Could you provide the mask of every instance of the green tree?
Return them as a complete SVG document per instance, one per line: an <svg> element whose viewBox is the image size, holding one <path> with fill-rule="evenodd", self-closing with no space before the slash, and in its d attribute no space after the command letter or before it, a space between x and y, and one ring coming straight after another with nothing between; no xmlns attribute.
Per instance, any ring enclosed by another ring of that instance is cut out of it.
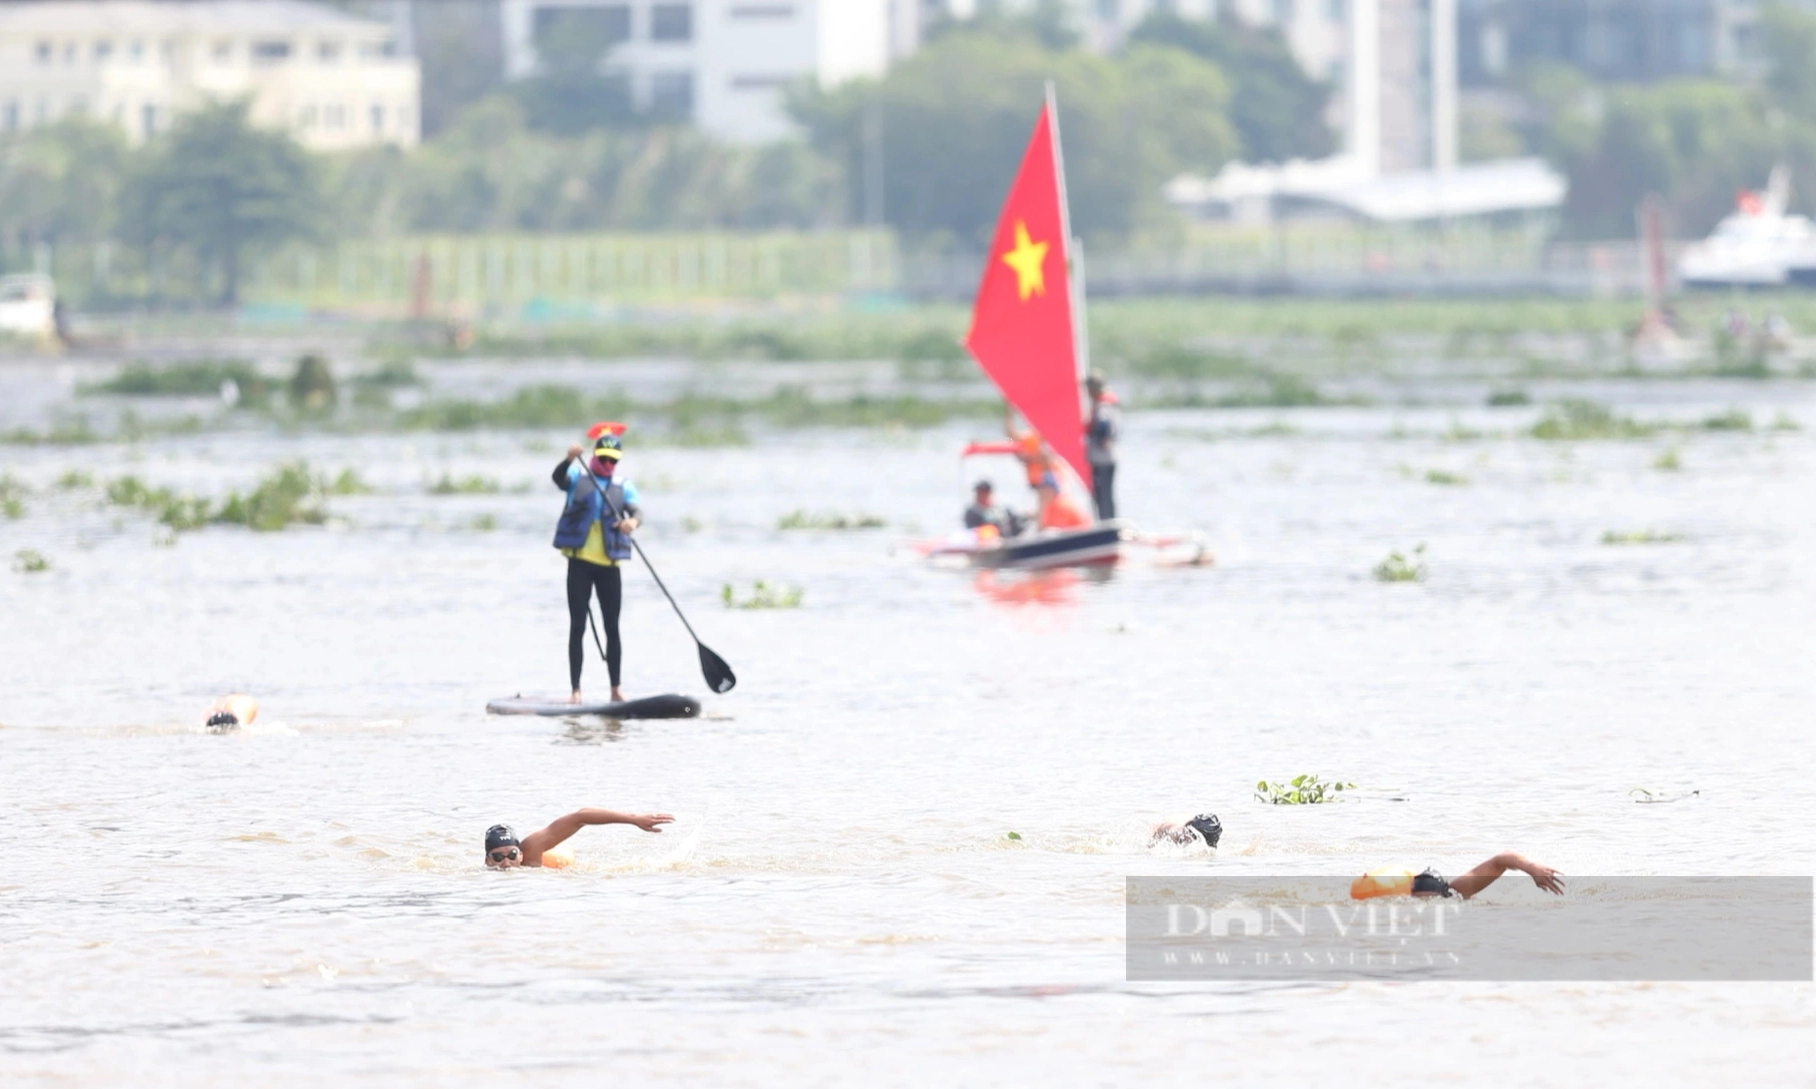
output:
<svg viewBox="0 0 1816 1089"><path fill-rule="evenodd" d="M1130 44L1166 45L1182 49L1218 66L1231 84L1230 118L1241 140L1240 156L1251 162L1280 162L1295 158L1321 158L1335 151L1335 137L1324 120L1332 89L1307 77L1281 36L1275 29L1248 26L1234 21L1190 20L1159 8L1131 32Z"/></svg>
<svg viewBox="0 0 1816 1089"><path fill-rule="evenodd" d="M1600 120L1580 145L1560 147L1570 185L1565 218L1572 233L1585 238L1632 237L1638 203L1650 192L1666 197L1678 232L1693 235L1705 233L1731 208L1735 191L1760 185L1778 158L1778 142L1754 93L1745 87L1705 80L1676 80L1645 86L1625 86L1605 91Z"/></svg>
<svg viewBox="0 0 1816 1089"><path fill-rule="evenodd" d="M286 134L258 129L249 122L247 102L212 105L185 117L148 150L128 194L137 243L145 249L187 253L219 284L218 299L225 305L237 304L242 273L248 257L295 239L322 236L327 224L321 163Z"/></svg>
<svg viewBox="0 0 1816 1089"><path fill-rule="evenodd" d="M118 128L72 119L18 133L0 144L0 248L25 248L37 242L89 241L105 239L113 225L130 151Z"/></svg>
<svg viewBox="0 0 1816 1089"><path fill-rule="evenodd" d="M1236 151L1238 142L1227 121L1229 89L1217 66L1173 49L1146 48L1113 58L1050 50L1033 36L959 31L946 34L878 80L854 82L831 92L804 90L791 103L819 151L844 164L847 178L862 178L867 156L866 119L880 127L886 217L892 225L930 241L943 237L971 246L987 238L1024 150L1048 80L1057 84L1071 208L1078 231L1123 235L1166 217L1160 190L1165 181L1184 169L1215 170Z"/></svg>

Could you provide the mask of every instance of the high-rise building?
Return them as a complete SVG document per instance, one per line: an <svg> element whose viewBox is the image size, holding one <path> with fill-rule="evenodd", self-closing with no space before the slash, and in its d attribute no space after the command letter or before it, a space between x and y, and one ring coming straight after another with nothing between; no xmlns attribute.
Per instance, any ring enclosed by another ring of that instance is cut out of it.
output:
<svg viewBox="0 0 1816 1089"><path fill-rule="evenodd" d="M548 70L538 44L551 27L576 18L586 20L606 49L598 63L600 73L621 83L626 101L638 112L692 122L718 138L740 143L778 139L793 130L783 100L787 87L806 80L827 88L857 77L882 75L893 59L912 51L918 43L919 0L502 0L505 78L522 79Z"/></svg>
<svg viewBox="0 0 1816 1089"><path fill-rule="evenodd" d="M1343 94L1345 151L1370 175L1453 169L1458 161L1458 89L1456 39L1456 0L1350 0L1348 14L1348 55Z"/></svg>
<svg viewBox="0 0 1816 1089"><path fill-rule="evenodd" d="M1610 81L1644 81L1691 75L1754 75L1760 65L1760 0L1460 0L1460 69L1465 85L1485 86L1532 62L1559 62L1576 67L1595 78ZM1798 6L1816 10L1816 0L1787 0Z"/></svg>
<svg viewBox="0 0 1816 1089"><path fill-rule="evenodd" d="M247 98L253 123L289 132L308 147L327 151L378 144L414 145L419 136L419 72L414 60L400 54L390 25L301 0L189 0L179 3L136 0L16 0L0 5L0 134L80 115L115 124L137 142L166 129L177 116L209 102Z"/></svg>

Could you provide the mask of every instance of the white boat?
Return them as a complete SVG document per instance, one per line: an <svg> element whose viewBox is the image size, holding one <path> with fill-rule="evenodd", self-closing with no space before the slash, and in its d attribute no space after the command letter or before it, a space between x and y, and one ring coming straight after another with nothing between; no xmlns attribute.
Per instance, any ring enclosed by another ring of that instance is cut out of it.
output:
<svg viewBox="0 0 1816 1089"><path fill-rule="evenodd" d="M1807 216L1786 214L1790 193L1789 175L1784 167L1775 168L1765 193L1743 193L1736 211L1722 220L1710 237L1689 247L1679 258L1678 273L1686 288L1769 288L1800 284L1816 284L1816 226Z"/></svg>
<svg viewBox="0 0 1816 1089"><path fill-rule="evenodd" d="M35 340L47 340L55 335L55 286L48 276L33 274L0 276L0 334Z"/></svg>

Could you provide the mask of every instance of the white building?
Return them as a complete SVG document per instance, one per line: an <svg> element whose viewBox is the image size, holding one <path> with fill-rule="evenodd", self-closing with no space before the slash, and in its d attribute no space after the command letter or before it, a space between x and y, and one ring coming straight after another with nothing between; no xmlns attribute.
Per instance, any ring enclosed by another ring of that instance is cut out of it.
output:
<svg viewBox="0 0 1816 1089"><path fill-rule="evenodd" d="M412 145L418 141L420 73L416 61L398 55L390 26L298 0L53 0L13 0L0 4L0 133L46 124L68 116L86 116L117 124L136 142L167 128L175 117L211 101L249 98L251 120L264 127L286 130L311 149L334 150L377 144Z"/></svg>
<svg viewBox="0 0 1816 1089"><path fill-rule="evenodd" d="M806 79L828 88L857 77L882 75L894 58L911 53L918 43L918 0L502 0L505 72L508 79L525 79L543 70L537 49L537 33L563 12L584 12L596 20L610 46L601 63L602 73L623 80L626 96L637 111L691 121L718 138L748 144L776 139L793 131L784 103L784 88Z"/></svg>

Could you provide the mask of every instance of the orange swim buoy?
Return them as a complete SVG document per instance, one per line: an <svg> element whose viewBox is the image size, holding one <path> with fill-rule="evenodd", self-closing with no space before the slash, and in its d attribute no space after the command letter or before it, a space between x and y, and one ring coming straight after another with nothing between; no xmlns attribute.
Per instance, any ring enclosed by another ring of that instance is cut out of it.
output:
<svg viewBox="0 0 1816 1089"><path fill-rule="evenodd" d="M1411 896L1416 875L1412 870L1398 869L1380 869L1368 873L1356 879L1351 885L1350 894L1354 900L1365 900L1389 896Z"/></svg>

